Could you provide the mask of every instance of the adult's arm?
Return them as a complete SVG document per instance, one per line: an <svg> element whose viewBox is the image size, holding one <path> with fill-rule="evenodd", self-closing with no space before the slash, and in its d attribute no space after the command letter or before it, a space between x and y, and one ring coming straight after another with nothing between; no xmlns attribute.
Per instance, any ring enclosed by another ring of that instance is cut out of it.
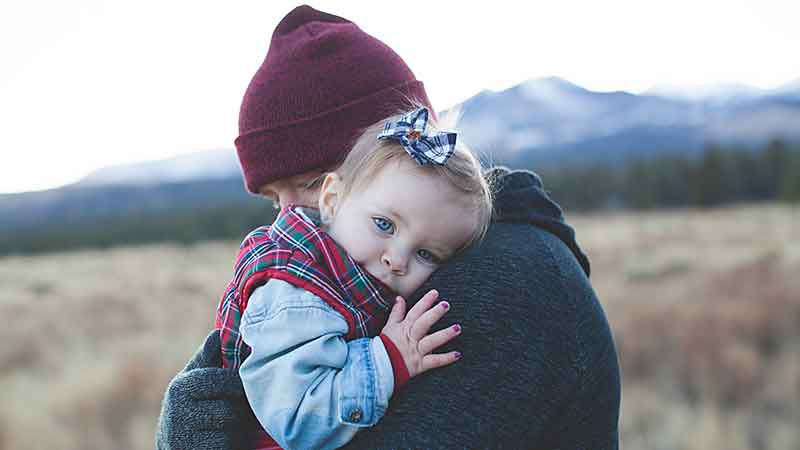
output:
<svg viewBox="0 0 800 450"><path fill-rule="evenodd" d="M578 374L577 388L570 400L563 405L563 412L547 432L549 447L564 450L593 449L617 449L619 445L618 423L621 395L621 389L618 359L611 332L603 311L588 281L579 275L562 276L564 293L568 299L564 303L574 305L574 321L570 320L569 328L575 332L575 368ZM564 259L557 264L563 268L568 266L568 255L556 249L560 244L557 240L547 239L546 243L554 257Z"/></svg>
<svg viewBox="0 0 800 450"><path fill-rule="evenodd" d="M484 243L437 273L423 289L436 288L454 305L447 319L463 324L463 333L454 343L465 355L459 363L421 377L393 398L388 412L377 426L361 433L345 449L431 448L507 448L616 449L620 390L617 359L607 321L582 269L568 247L551 233L524 223L497 223L492 226Z"/></svg>

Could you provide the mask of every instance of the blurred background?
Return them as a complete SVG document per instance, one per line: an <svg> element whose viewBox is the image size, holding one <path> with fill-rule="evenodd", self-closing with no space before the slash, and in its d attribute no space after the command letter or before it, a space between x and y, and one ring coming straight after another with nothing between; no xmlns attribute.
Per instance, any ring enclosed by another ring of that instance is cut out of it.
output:
<svg viewBox="0 0 800 450"><path fill-rule="evenodd" d="M527 2L497 2L479 7L444 0L388 14L388 2L315 1L312 6L350 19L397 50L424 83L436 108L460 113L460 134L488 163L536 171L564 210L592 264L592 281L609 319L618 349L623 379L621 435L625 449L800 449L800 162L800 76L798 7L785 2ZM245 193L232 143L242 94L267 51L271 30L296 3L242 1L222 7L218 2L84 1L78 3L42 1L0 5L0 42L5 69L0 74L0 316L6 319L0 335L0 449L150 449L164 388L212 328L215 308L229 275L239 241L250 228L270 222L275 212L270 203Z"/></svg>

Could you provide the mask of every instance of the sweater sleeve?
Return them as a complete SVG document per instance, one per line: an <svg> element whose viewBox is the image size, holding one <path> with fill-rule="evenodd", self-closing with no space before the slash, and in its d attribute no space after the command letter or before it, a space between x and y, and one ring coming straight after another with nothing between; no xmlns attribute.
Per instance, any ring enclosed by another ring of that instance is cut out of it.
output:
<svg viewBox="0 0 800 450"><path fill-rule="evenodd" d="M383 416L393 389L392 364L380 338L366 338L344 341L348 328L345 319L318 297L281 280L271 280L254 291L240 327L243 339L253 350L239 371L247 398L256 417L273 439L286 449L303 448L337 448L351 440L360 428L372 426Z"/></svg>

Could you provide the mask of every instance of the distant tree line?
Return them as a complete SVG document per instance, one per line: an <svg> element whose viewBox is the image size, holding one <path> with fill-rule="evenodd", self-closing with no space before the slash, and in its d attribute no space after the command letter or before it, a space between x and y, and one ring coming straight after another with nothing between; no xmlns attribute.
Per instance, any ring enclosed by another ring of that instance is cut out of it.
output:
<svg viewBox="0 0 800 450"><path fill-rule="evenodd" d="M114 246L147 244L165 242L184 244L217 239L241 239L251 230L261 225L271 223L277 211L266 201L224 207L200 208L192 210L178 210L174 212L137 212L99 221L94 221L76 226L52 226L46 223L37 228L0 237L0 255L12 253L17 254L39 253L84 248L105 248Z"/></svg>
<svg viewBox="0 0 800 450"><path fill-rule="evenodd" d="M714 146L707 147L699 157L666 155L643 159L633 159L622 165L591 164L587 165L574 164L537 171L542 177L545 188L562 206L571 210L584 211L615 209L644 209L686 207L712 207L738 202L781 201L800 202L800 147L790 145L776 138L757 151L725 148Z"/></svg>
<svg viewBox="0 0 800 450"><path fill-rule="evenodd" d="M710 207L738 202L779 201L800 202L800 147L787 145L783 140L774 140L761 149L748 151L709 146L700 156L664 156L630 160L623 164L572 164L557 168L534 169L542 176L545 188L562 206L571 211L689 207ZM35 253L85 248L165 242L190 243L213 239L239 240L250 230L260 225L271 223L276 212L269 202L245 194L239 179L226 184L178 186L168 188L167 192L177 191L181 194L162 199L154 190L151 203L116 214L94 217L90 213L99 211L97 201L87 203L88 210L65 221L65 215L42 221L37 225L0 233L0 255L12 253ZM213 202L211 190L218 191L217 200ZM114 202L122 202L119 195L114 194Z"/></svg>

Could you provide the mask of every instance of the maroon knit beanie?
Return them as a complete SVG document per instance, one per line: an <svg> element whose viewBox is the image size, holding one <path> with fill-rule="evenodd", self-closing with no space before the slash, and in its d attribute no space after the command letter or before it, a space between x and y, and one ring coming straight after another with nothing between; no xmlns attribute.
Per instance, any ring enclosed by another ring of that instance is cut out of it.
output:
<svg viewBox="0 0 800 450"><path fill-rule="evenodd" d="M421 81L417 80L405 62L388 46L363 31L350 21L303 5L292 10L278 25L274 32L266 58L251 81L244 96L239 117L239 136L235 142L247 189L254 194L267 183L315 169L327 169L344 159L357 137L366 127L401 110L410 109L412 100L426 106L433 111Z"/></svg>

